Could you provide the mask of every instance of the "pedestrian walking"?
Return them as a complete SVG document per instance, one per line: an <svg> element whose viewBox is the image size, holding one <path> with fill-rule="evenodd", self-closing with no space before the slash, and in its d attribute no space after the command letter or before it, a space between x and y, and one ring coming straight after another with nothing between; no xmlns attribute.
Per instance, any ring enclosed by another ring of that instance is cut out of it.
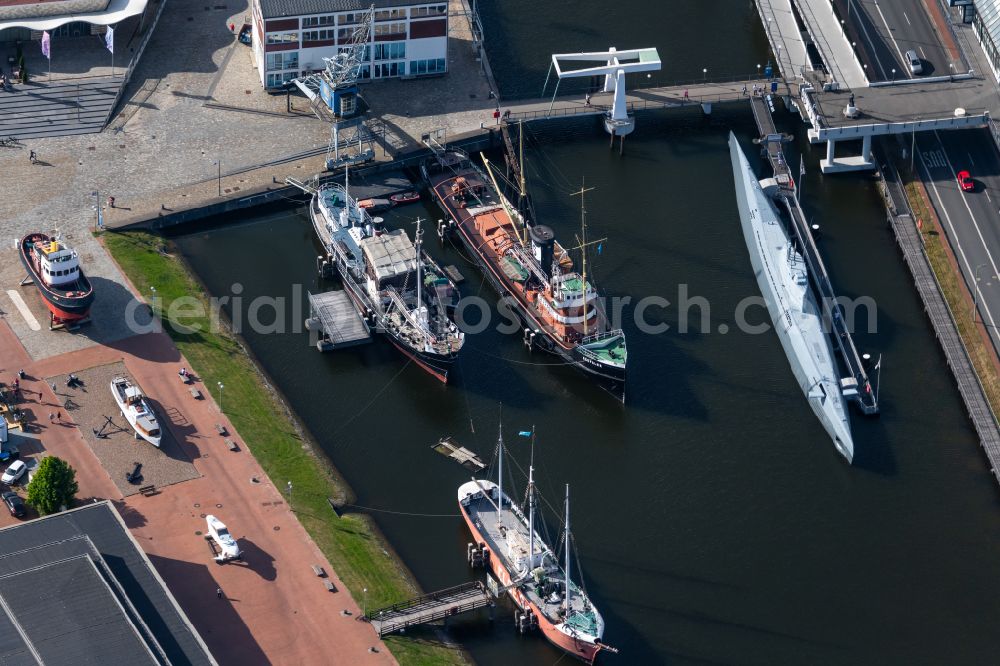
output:
<svg viewBox="0 0 1000 666"><path fill-rule="evenodd" d="M26 375L25 371L22 369L21 368L18 372L18 375L21 380L25 379Z"/></svg>
<svg viewBox="0 0 1000 666"><path fill-rule="evenodd" d="M498 107L493 113L493 117L495 120L497 125L501 124L500 123L500 111Z"/></svg>
<svg viewBox="0 0 1000 666"><path fill-rule="evenodd" d="M222 588L217 588L216 592L218 600L223 598L223 593L221 589Z"/></svg>
<svg viewBox="0 0 1000 666"><path fill-rule="evenodd" d="M686 89L685 88L683 95L684 100L687 101L689 100L689 91Z"/></svg>
<svg viewBox="0 0 1000 666"><path fill-rule="evenodd" d="M55 418L57 423L61 423L62 419L61 418L61 412L56 411Z"/></svg>
<svg viewBox="0 0 1000 666"><path fill-rule="evenodd" d="M745 96L748 94L748 90L746 84L744 84L742 88L742 95Z"/></svg>
<svg viewBox="0 0 1000 666"><path fill-rule="evenodd" d="M37 162L37 158L36 154L34 150L30 150L29 153L29 159L31 164L35 164Z"/></svg>
<svg viewBox="0 0 1000 666"><path fill-rule="evenodd" d="M55 416L53 413L49 413L48 418L51 424L52 422L53 424Z"/></svg>
<svg viewBox="0 0 1000 666"><path fill-rule="evenodd" d="M115 208L115 197L110 195L107 199L107 204L109 208Z"/></svg>
<svg viewBox="0 0 1000 666"><path fill-rule="evenodd" d="M57 391L57 387L56 383L53 382L51 385L53 392L55 392Z"/></svg>
<svg viewBox="0 0 1000 666"><path fill-rule="evenodd" d="M588 91L585 96L585 102L587 106L591 106L591 95Z"/></svg>

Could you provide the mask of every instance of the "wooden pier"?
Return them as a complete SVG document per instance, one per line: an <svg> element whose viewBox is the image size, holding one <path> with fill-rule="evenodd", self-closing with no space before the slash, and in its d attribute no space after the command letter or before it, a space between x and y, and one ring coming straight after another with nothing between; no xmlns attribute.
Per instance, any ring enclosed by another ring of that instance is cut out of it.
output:
<svg viewBox="0 0 1000 666"><path fill-rule="evenodd" d="M905 261L910 270L927 315L953 375L990 466L990 472L1000 484L1000 428L994 415L982 384L960 335L956 321L930 264L915 218L910 209L901 179L891 163L884 164L884 168L880 171L880 188L886 203L889 221Z"/></svg>
<svg viewBox="0 0 1000 666"><path fill-rule="evenodd" d="M878 387L871 380L853 339L849 318L845 316L817 247L809 224L798 202L798 188L790 171L783 151L784 137L778 133L772 118L772 95L751 96L751 104L761 137L761 144L774 172L774 176L779 188L779 194L791 219L796 244L807 264L810 280L817 291L824 319L845 368L850 376L841 379L841 389L845 397L853 400L866 415L878 414Z"/></svg>
<svg viewBox="0 0 1000 666"><path fill-rule="evenodd" d="M432 446L433 450L454 460L466 468L476 472L480 471L486 467L485 463L472 451L459 445L452 437L448 436L443 438L436 444Z"/></svg>
<svg viewBox="0 0 1000 666"><path fill-rule="evenodd" d="M460 614L487 607L492 607L495 603L495 599L482 581L475 581L427 594L390 606L372 611L362 619L369 621L380 637L409 627L447 619Z"/></svg>
<svg viewBox="0 0 1000 666"><path fill-rule="evenodd" d="M318 294L309 293L310 317L306 322L307 329L319 333L319 340L315 343L320 351L326 351L363 344L371 341L371 331L366 321L357 313L346 291L330 291Z"/></svg>

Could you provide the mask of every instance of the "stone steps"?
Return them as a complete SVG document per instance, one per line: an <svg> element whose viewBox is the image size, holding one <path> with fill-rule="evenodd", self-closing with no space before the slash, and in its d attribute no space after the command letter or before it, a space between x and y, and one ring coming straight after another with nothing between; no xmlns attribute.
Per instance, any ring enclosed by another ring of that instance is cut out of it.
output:
<svg viewBox="0 0 1000 666"><path fill-rule="evenodd" d="M79 81L46 85L14 86L14 92L0 92L0 137L12 136L21 139L73 135L100 132L116 98L122 79L118 77L96 77Z"/></svg>

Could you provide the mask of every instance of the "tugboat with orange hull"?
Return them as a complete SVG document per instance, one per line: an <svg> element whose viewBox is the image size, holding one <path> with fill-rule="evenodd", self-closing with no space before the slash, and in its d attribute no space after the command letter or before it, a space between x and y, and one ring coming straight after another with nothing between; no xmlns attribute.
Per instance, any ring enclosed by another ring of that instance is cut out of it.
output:
<svg viewBox="0 0 1000 666"><path fill-rule="evenodd" d="M533 466L529 467L526 513L503 492L503 441L501 436L498 443L498 483L474 479L461 485L458 490L459 508L475 541L492 573L517 606L516 623L521 632L537 627L550 642L567 653L591 665L601 651L617 653L616 649L603 643L604 620L583 589L570 576L572 542L569 521L569 485L566 486L564 540L562 561L541 538L536 522L536 497Z"/></svg>
<svg viewBox="0 0 1000 666"><path fill-rule="evenodd" d="M585 210L581 199L582 239L578 247L582 256L582 271L577 273L567 250L558 244L551 227L531 222L524 211L517 210L500 190L488 160L483 158L485 173L459 149L438 149L420 168L434 198L449 220L439 233L454 232L501 297L508 296L524 327L525 345L560 356L567 363L594 377L615 396L624 401L627 350L624 331L613 329L601 305L602 300L587 277L587 247L601 241L587 242Z"/></svg>
<svg viewBox="0 0 1000 666"><path fill-rule="evenodd" d="M51 326L78 324L87 318L94 299L93 286L82 271L78 253L57 238L40 233L26 235L19 244L21 261L30 278L38 288L41 296L51 314Z"/></svg>

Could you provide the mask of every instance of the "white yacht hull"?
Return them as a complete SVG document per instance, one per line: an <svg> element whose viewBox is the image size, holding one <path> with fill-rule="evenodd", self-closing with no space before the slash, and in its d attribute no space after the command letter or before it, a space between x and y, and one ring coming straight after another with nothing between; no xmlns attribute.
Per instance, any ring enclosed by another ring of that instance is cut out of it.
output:
<svg viewBox="0 0 1000 666"><path fill-rule="evenodd" d="M842 393L830 341L824 327L820 309L810 284L804 262L792 248L788 234L773 203L763 191L734 135L730 132L729 141L740 219L755 275L775 330L785 352L794 375L815 414L832 439L837 450L850 463L853 459L854 449L846 403Z"/></svg>

